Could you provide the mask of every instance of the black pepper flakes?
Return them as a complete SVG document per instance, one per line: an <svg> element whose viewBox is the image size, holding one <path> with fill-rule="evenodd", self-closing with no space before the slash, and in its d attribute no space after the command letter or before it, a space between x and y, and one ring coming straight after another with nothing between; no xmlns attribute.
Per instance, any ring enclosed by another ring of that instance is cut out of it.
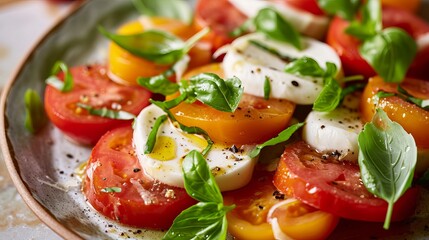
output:
<svg viewBox="0 0 429 240"><path fill-rule="evenodd" d="M293 80L292 82L291 80L291 84L296 87L299 87L299 83L297 81Z"/></svg>
<svg viewBox="0 0 429 240"><path fill-rule="evenodd" d="M275 190L272 195L273 195L275 199L284 200L285 198L285 194L283 194L280 192L276 190Z"/></svg>
<svg viewBox="0 0 429 240"><path fill-rule="evenodd" d="M133 171L133 172L137 173L138 172L142 170L138 168L134 168Z"/></svg>

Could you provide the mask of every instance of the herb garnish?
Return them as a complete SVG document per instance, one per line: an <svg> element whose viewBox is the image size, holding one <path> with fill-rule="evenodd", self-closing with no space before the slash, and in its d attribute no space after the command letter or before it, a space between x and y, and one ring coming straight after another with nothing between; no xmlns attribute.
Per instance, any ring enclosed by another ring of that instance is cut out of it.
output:
<svg viewBox="0 0 429 240"><path fill-rule="evenodd" d="M83 108L83 109L87 110L89 114L106 118L124 120L130 120L135 118L135 115L131 113L125 111L119 110L112 110L105 107L99 109L82 103L77 103L77 107Z"/></svg>
<svg viewBox="0 0 429 240"><path fill-rule="evenodd" d="M248 20L242 25L232 31L230 34L235 37L239 36L245 32L254 30L258 32L262 33L269 38L275 40L291 44L292 46L301 51L304 47L301 37L298 31L273 8L264 8L259 11L255 17Z"/></svg>
<svg viewBox="0 0 429 240"><path fill-rule="evenodd" d="M364 126L364 130L358 135L359 153L358 159L361 172L361 178L368 191L387 201L388 205L384 226L385 230L389 228L394 203L398 200L411 185L417 160L417 148L413 137L404 130L398 123L391 121L383 110L377 109L372 121Z"/></svg>
<svg viewBox="0 0 429 240"><path fill-rule="evenodd" d="M191 24L193 19L193 13L192 9L189 4L185 1L181 0L133 0L133 3L136 8L141 14L151 16L160 16L179 20L187 24Z"/></svg>
<svg viewBox="0 0 429 240"><path fill-rule="evenodd" d="M45 123L47 119L44 110L43 104L39 95L35 90L31 89L27 89L25 93L24 99L25 107L25 113L26 111L24 125L28 131L32 133L36 133Z"/></svg>
<svg viewBox="0 0 429 240"><path fill-rule="evenodd" d="M271 91L271 84L270 79L267 75L265 78L264 85L264 99L267 100L269 99Z"/></svg>
<svg viewBox="0 0 429 240"><path fill-rule="evenodd" d="M326 13L331 14L336 14L342 18L348 20L353 20L354 17L360 6L361 0L318 0L318 4Z"/></svg>
<svg viewBox="0 0 429 240"><path fill-rule="evenodd" d="M101 188L101 192L108 193L119 193L123 190L119 187L107 187L102 189Z"/></svg>
<svg viewBox="0 0 429 240"><path fill-rule="evenodd" d="M413 96L409 93L403 88L399 85L398 84L397 89L398 93L393 93L389 92L379 91L373 96L373 101L376 106L381 98L385 98L387 97L396 96L401 98L404 100L414 104L421 108L425 110L429 110L429 99L421 99Z"/></svg>
<svg viewBox="0 0 429 240"><path fill-rule="evenodd" d="M413 38L402 29L394 27L389 27L382 30L382 16L381 5L379 0L369 0L361 6L361 18L352 21L345 32L360 39L362 43L359 49L360 54L386 82L394 82L398 83L404 80L405 75L417 52L417 46ZM326 12L335 12L339 15L343 15L349 6L353 6L352 11L346 14L348 19L358 5L355 1L345 4L343 0L328 0L319 0L320 5ZM336 8L329 9L334 4ZM329 5L327 2L331 2Z"/></svg>
<svg viewBox="0 0 429 240"><path fill-rule="evenodd" d="M135 55L158 64L173 64L182 58L191 49L193 45L210 31L209 28L205 28L190 38L185 42L179 38L167 32L159 30L148 30L140 33L129 35L121 35L108 32L108 31L101 26L97 28L102 34L127 51Z"/></svg>
<svg viewBox="0 0 429 240"><path fill-rule="evenodd" d="M225 239L227 232L227 224L226 213L236 206L224 206L221 193L209 168L203 156L198 151L192 150L185 158L182 165L182 170L184 174L184 184L187 194L200 202L183 211L177 216L169 230L162 239L181 239L185 240L192 239Z"/></svg>
<svg viewBox="0 0 429 240"><path fill-rule="evenodd" d="M147 154L151 153L155 145L156 141L157 133L159 129L163 122L165 122L167 119L167 115L163 115L161 116L160 116L156 119L152 129L150 133L149 134L148 139L146 143L144 153Z"/></svg>
<svg viewBox="0 0 429 240"><path fill-rule="evenodd" d="M68 92L72 90L74 84L73 77L65 63L61 61L56 61L51 70L51 75L46 80L46 84L52 86L62 92ZM64 74L64 81L60 80L57 76L57 75L61 70Z"/></svg>
<svg viewBox="0 0 429 240"><path fill-rule="evenodd" d="M296 58L291 57L283 53L278 51L278 50L267 45L259 41L251 39L249 42L250 43L255 46L276 56L286 63L296 60Z"/></svg>
<svg viewBox="0 0 429 240"><path fill-rule="evenodd" d="M304 125L304 123L299 123L292 125L278 134L279 135L263 143L256 146L249 154L250 157L253 158L259 155L260 152L264 147L276 145L276 144L287 141L298 129Z"/></svg>

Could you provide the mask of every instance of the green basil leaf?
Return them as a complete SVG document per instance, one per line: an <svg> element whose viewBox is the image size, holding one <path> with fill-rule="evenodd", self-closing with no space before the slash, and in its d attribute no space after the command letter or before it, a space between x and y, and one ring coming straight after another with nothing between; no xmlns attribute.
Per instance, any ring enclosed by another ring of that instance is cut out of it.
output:
<svg viewBox="0 0 429 240"><path fill-rule="evenodd" d="M184 185L188 195L197 200L201 202L206 202L223 203L222 195L212 174L210 170L206 160L201 153L195 150L191 150L186 156L182 163L182 169L184 173Z"/></svg>
<svg viewBox="0 0 429 240"><path fill-rule="evenodd" d="M35 90L31 89L27 89L24 96L25 110L26 114L25 115L24 125L29 132L33 133L37 133L37 131L41 129L46 122L47 121L46 116L44 110L43 103L39 95Z"/></svg>
<svg viewBox="0 0 429 240"><path fill-rule="evenodd" d="M271 91L271 84L270 79L267 75L265 78L264 85L264 99L267 100L269 99Z"/></svg>
<svg viewBox="0 0 429 240"><path fill-rule="evenodd" d="M140 33L129 35L120 35L109 32L99 25L98 29L102 34L130 53L150 61L160 64L171 64L177 61L186 54L185 50L186 44L179 38L167 32L156 30L148 30Z"/></svg>
<svg viewBox="0 0 429 240"><path fill-rule="evenodd" d="M187 24L191 24L193 19L193 13L192 9L190 5L187 1L179 0L133 0L133 4L134 4L136 8L141 14L151 16L160 16L169 18L173 19L177 19Z"/></svg>
<svg viewBox="0 0 429 240"><path fill-rule="evenodd" d="M101 188L101 192L108 193L119 193L123 190L119 187L107 187L102 189Z"/></svg>
<svg viewBox="0 0 429 240"><path fill-rule="evenodd" d="M398 92L404 95L406 100L417 105L418 106L426 110L429 110L429 99L423 99L417 98L413 96L404 89L399 85L398 84L397 90L398 88Z"/></svg>
<svg viewBox="0 0 429 240"><path fill-rule="evenodd" d="M362 180L368 191L387 201L388 208L384 225L385 230L389 228L391 216L394 204L411 185L413 179L415 166L417 159L417 148L413 137L404 130L400 124L391 121L383 110L378 109L371 122L366 124L363 130L358 136L359 152L358 160L361 171Z"/></svg>
<svg viewBox="0 0 429 240"><path fill-rule="evenodd" d="M373 100L373 104L377 106L379 102L380 98L382 98L394 96L397 94L393 93L381 91L378 91L373 97L372 102Z"/></svg>
<svg viewBox="0 0 429 240"><path fill-rule="evenodd" d="M249 43L257 47L274 55L281 59L283 61L287 63L297 60L296 59L283 53L274 48L259 41L251 39L250 41L249 39Z"/></svg>
<svg viewBox="0 0 429 240"><path fill-rule="evenodd" d="M77 103L77 106L82 108L88 111L90 115L100 116L101 117L113 119L124 120L130 120L135 118L136 117L134 114L124 111L118 110L120 111L114 110L112 110L105 107L98 109L92 107L92 106L80 103Z"/></svg>
<svg viewBox="0 0 429 240"><path fill-rule="evenodd" d="M405 75L417 52L417 46L413 38L407 34L404 30L397 28L386 28L380 33L364 41L359 50L361 55L386 82L394 82L399 83L404 79Z"/></svg>
<svg viewBox="0 0 429 240"><path fill-rule="evenodd" d="M288 43L292 45L299 50L302 50L304 47L300 35L296 29L281 16L278 12L273 9L269 8L262 8L257 14L254 19L254 24L257 32L261 32L270 38L275 40L284 42Z"/></svg>
<svg viewBox="0 0 429 240"><path fill-rule="evenodd" d="M167 71L165 73L151 77L140 77L137 79L137 83L150 91L154 93L159 93L165 96L168 95L172 94L178 91L179 90L179 86L177 83L171 82L168 78L172 71Z"/></svg>
<svg viewBox="0 0 429 240"><path fill-rule="evenodd" d="M164 240L195 240L199 239L212 240L226 239L227 231L227 226L226 213L232 208L223 206L224 205L212 202L200 202L195 205L183 211L177 216L168 232L163 237Z"/></svg>
<svg viewBox="0 0 429 240"><path fill-rule="evenodd" d="M278 136L275 137L263 143L256 146L249 154L250 157L253 158L259 155L260 151L265 147L269 146L273 146L279 143L287 141L298 129L304 125L304 123L298 123L288 127L288 128L279 133Z"/></svg>
<svg viewBox="0 0 429 240"><path fill-rule="evenodd" d="M61 61L57 61L52 68L51 72L51 76L46 79L46 84L48 84L52 86L62 92L68 92L72 90L74 84L73 77L65 63ZM64 81L60 80L57 76L57 75L61 70L64 74Z"/></svg>
<svg viewBox="0 0 429 240"><path fill-rule="evenodd" d="M228 35L233 38L236 38L250 31L250 30L253 26L253 20L252 18L248 18L243 24L236 28L231 31Z"/></svg>
<svg viewBox="0 0 429 240"><path fill-rule="evenodd" d="M190 78L190 81L193 91L192 95L197 99L203 103L212 107L218 110L228 112L234 112L236 108L237 108L243 93L243 88L239 79L235 77L225 80L224 80L215 74L211 73L202 73L197 75Z"/></svg>
<svg viewBox="0 0 429 240"><path fill-rule="evenodd" d="M167 119L167 115L161 115L161 116L157 118L149 134L148 138L146 142L144 153L146 154L150 154L152 152L155 145L156 141L157 134L160 127Z"/></svg>
<svg viewBox="0 0 429 240"><path fill-rule="evenodd" d="M354 20L345 31L349 34L354 36L362 40L369 38L375 35L382 30L381 5L379 0L369 0L363 5L362 12L362 21Z"/></svg>
<svg viewBox="0 0 429 240"><path fill-rule="evenodd" d="M300 58L293 61L286 65L284 71L288 73L303 76L321 77L325 76L325 70L322 68L320 66L313 58L307 57L306 58L305 56Z"/></svg>
<svg viewBox="0 0 429 240"><path fill-rule="evenodd" d="M342 89L338 82L332 78L327 78L324 86L318 97L316 99L313 105L313 110L323 112L329 112L335 109L339 104L341 100L341 97Z"/></svg>
<svg viewBox="0 0 429 240"><path fill-rule="evenodd" d="M323 11L329 14L333 15L337 15L344 19L349 20L353 20L356 14L359 9L361 2L360 0L318 0L318 3L319 7L323 9Z"/></svg>

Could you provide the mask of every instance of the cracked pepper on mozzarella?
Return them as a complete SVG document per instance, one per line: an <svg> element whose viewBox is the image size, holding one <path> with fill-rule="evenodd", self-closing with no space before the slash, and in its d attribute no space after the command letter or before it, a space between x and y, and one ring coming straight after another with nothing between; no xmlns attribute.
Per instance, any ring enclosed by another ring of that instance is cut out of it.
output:
<svg viewBox="0 0 429 240"><path fill-rule="evenodd" d="M135 121L133 136L133 142L139 161L146 173L155 179L163 183L173 186L184 188L182 168L181 163L187 153L194 149L201 151L205 148L207 144L206 140L199 136L190 134L186 134L168 120L163 123L158 131L155 146L151 154L145 154L144 150L147 139L157 117L166 114L154 104L144 108ZM212 172L221 191L225 191L237 189L243 187L250 181L257 159L248 157L248 153L256 146L252 145L246 145L236 148L231 146L221 145L215 143L209 152L206 157L208 165Z"/></svg>
<svg viewBox="0 0 429 240"><path fill-rule="evenodd" d="M271 84L271 90L270 97L275 98L288 100L298 104L313 104L323 87L323 79L319 78L298 76L284 72L284 69L287 63L279 57L252 43L252 41L264 44L282 54L293 58L310 57L317 61L322 68L326 68L326 62L331 62L336 65L339 73L341 72L341 62L338 56L333 49L324 43L308 38L302 38L305 48L301 52L289 44L269 39L264 35L260 33L253 33L241 37L235 40L228 49L222 64L225 73L225 77L229 78L235 76L241 79L245 93L261 97L264 97L264 87L265 79L268 78Z"/></svg>
<svg viewBox="0 0 429 240"><path fill-rule="evenodd" d="M346 96L341 106L330 112L323 112L311 111L306 119L306 123L303 128L303 140L320 152L332 155L337 156L339 160L344 160L357 162L358 154L359 150L358 145L358 135L363 128L363 123L361 120L358 108L359 107L360 95L355 93Z"/></svg>
<svg viewBox="0 0 429 240"><path fill-rule="evenodd" d="M269 7L275 9L284 18L296 29L301 33L307 36L312 37L317 39L321 39L324 37L329 25L329 18L326 16L318 16L308 12L297 9L286 4L274 1L260 0L228 0L233 5L240 11L244 14L249 17L254 17L261 9Z"/></svg>

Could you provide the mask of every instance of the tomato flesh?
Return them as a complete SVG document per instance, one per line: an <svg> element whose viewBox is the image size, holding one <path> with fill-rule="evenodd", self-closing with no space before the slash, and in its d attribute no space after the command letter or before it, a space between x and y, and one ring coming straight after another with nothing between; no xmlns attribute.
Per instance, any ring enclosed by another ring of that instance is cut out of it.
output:
<svg viewBox="0 0 429 240"><path fill-rule="evenodd" d="M133 130L130 126L115 129L105 134L100 140L94 148L87 164L86 173L82 186L82 190L88 201L94 208L107 217L120 223L140 228L161 229L168 229L177 215L183 210L194 204L195 200L188 196L184 189L175 187L168 186L154 180L144 173L136 156L132 144L132 138ZM111 188L116 186L122 190L119 192L105 192L105 188Z"/></svg>
<svg viewBox="0 0 429 240"><path fill-rule="evenodd" d="M73 140L81 144L94 145L103 134L109 130L122 125L130 125L132 120L120 120L91 115L85 110L77 106L77 102L89 105L95 108L101 108L105 107L109 109L128 111L136 116L148 103L151 93L140 87L129 87L116 84L109 79L106 74L106 69L104 66L96 65L93 66L84 66L74 67L70 69L72 75L74 80L74 87L72 91L64 93L49 85L45 88L45 109L50 121L67 136ZM59 78L63 79L63 74L59 73Z"/></svg>
<svg viewBox="0 0 429 240"><path fill-rule="evenodd" d="M321 8L319 6L317 2L317 0L282 0L287 4L297 8L313 14L316 15L321 16L325 15L325 14Z"/></svg>
<svg viewBox="0 0 429 240"><path fill-rule="evenodd" d="M361 181L359 166L353 163L339 162L331 157L326 157L302 141L301 141L288 146L281 157L274 179L274 185L281 191L287 195L292 196L311 206L344 218L357 220L368 221L381 222L385 220L387 209L387 202L369 193ZM397 221L405 219L413 214L419 197L419 193L418 188L414 187L406 191L404 195L395 203L391 221Z"/></svg>

